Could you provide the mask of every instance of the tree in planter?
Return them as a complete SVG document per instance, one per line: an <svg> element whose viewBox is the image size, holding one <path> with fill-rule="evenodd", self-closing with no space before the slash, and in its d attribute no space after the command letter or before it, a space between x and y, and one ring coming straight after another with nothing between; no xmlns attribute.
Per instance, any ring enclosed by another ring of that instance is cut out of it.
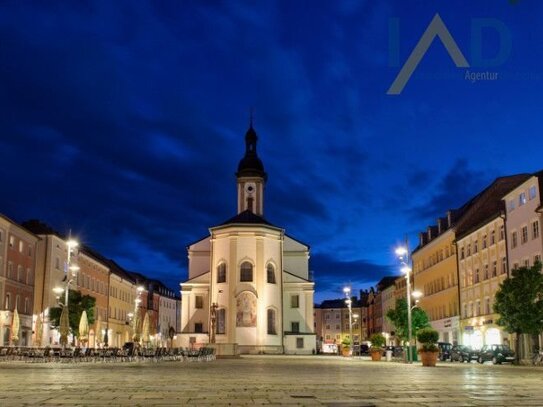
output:
<svg viewBox="0 0 543 407"><path fill-rule="evenodd" d="M495 296L494 311L500 315L497 321L497 324L504 327L508 332L515 333L517 337L515 346L516 362L519 363L520 353L520 338L525 334L538 335L543 329L543 276L541 273L541 262L536 262L531 268L523 267L512 270L512 276L504 280L501 284Z"/></svg>
<svg viewBox="0 0 543 407"><path fill-rule="evenodd" d="M431 327L427 327L419 330L417 334L417 339L421 345L419 352L421 356L421 359L423 366L435 366L437 361L439 350L437 343L439 339L439 333Z"/></svg>
<svg viewBox="0 0 543 407"><path fill-rule="evenodd" d="M406 342L408 339L408 322L407 299L401 298L396 300L396 308L388 310L386 316L395 327L395 334L402 342ZM429 319L425 311L418 307L414 307L411 312L412 332L415 337L416 337L418 331L423 328L430 327Z"/></svg>
<svg viewBox="0 0 543 407"><path fill-rule="evenodd" d="M341 345L342 343L342 352L344 356L348 356L350 353L351 342L350 338L346 337L342 340Z"/></svg>
<svg viewBox="0 0 543 407"><path fill-rule="evenodd" d="M68 299L69 322L70 332L74 337L74 338L79 336L79 322L84 309L87 313L87 317L89 325L93 324L95 319L94 316L94 311L96 300L94 297L87 295L82 295L81 292L73 290L69 290ZM55 308L51 308L50 313L50 322L51 328L56 329L60 328L60 317L62 310L61 306Z"/></svg>
<svg viewBox="0 0 543 407"><path fill-rule="evenodd" d="M371 356L372 354L372 360L377 361L381 359L383 348L386 342L386 339L382 334L378 333L374 333L370 338L371 345L370 352Z"/></svg>

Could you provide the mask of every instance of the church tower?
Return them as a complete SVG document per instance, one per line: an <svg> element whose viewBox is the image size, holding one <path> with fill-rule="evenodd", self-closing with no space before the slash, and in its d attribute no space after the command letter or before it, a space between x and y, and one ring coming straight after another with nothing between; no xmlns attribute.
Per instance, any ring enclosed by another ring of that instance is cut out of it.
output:
<svg viewBox="0 0 543 407"><path fill-rule="evenodd" d="M238 170L236 174L237 180L238 214L247 210L259 216L263 216L264 187L267 179L267 174L265 173L263 164L257 154L257 135L253 127L251 118L250 126L246 133L245 138L246 149L244 157L239 161Z"/></svg>

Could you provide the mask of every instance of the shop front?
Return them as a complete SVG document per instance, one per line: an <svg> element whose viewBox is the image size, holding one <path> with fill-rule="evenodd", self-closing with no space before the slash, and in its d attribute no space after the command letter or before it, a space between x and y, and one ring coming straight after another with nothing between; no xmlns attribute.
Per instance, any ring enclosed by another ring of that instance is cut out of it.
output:
<svg viewBox="0 0 543 407"><path fill-rule="evenodd" d="M509 334L496 324L497 315L492 315L479 318L469 318L461 321L462 340L462 344L473 348L474 349L480 349L483 345L504 344L510 345Z"/></svg>
<svg viewBox="0 0 543 407"><path fill-rule="evenodd" d="M439 335L439 342L445 342L452 343L453 345L457 344L459 340L458 336L459 328L459 316L454 317L446 318L434 321L431 321L431 327L438 331Z"/></svg>

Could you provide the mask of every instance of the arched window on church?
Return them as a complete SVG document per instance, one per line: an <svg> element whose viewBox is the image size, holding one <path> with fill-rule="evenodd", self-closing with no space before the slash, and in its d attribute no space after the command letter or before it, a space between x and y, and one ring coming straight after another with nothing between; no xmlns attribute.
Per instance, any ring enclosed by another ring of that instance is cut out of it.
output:
<svg viewBox="0 0 543 407"><path fill-rule="evenodd" d="M222 308L217 310L216 319L216 333L219 334L225 334L226 332L226 308Z"/></svg>
<svg viewBox="0 0 543 407"><path fill-rule="evenodd" d="M226 281L226 265L225 263L221 263L217 268L217 283L225 283Z"/></svg>
<svg viewBox="0 0 543 407"><path fill-rule="evenodd" d="M267 265L267 283L274 284L276 284L275 269L274 267L271 263Z"/></svg>
<svg viewBox="0 0 543 407"><path fill-rule="evenodd" d="M269 308L267 311L267 333L270 335L275 335L277 334L276 327L276 314L274 309Z"/></svg>
<svg viewBox="0 0 543 407"><path fill-rule="evenodd" d="M252 282L253 280L253 267L251 263L249 262L243 262L240 267L240 281L243 282Z"/></svg>

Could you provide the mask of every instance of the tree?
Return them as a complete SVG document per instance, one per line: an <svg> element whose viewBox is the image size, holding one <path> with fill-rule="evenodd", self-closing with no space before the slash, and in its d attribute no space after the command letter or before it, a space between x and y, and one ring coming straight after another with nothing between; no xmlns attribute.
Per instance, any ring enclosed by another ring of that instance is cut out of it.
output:
<svg viewBox="0 0 543 407"><path fill-rule="evenodd" d="M396 300L396 308L388 310L386 316L394 326L396 336L403 342L408 341L408 323L407 300L402 298ZM415 338L419 329L425 328L430 326L428 317L425 311L418 307L414 307L412 310L412 316L411 320L412 324L412 333Z"/></svg>
<svg viewBox="0 0 543 407"><path fill-rule="evenodd" d="M86 309L89 325L93 324L95 320L94 316L94 312L96 301L94 297L87 295L82 295L80 291L69 290L69 295L68 304L70 332L75 337L79 336L79 324L82 312ZM50 309L50 324L53 329L58 329L60 325L60 316L62 311L62 307L58 307Z"/></svg>
<svg viewBox="0 0 543 407"><path fill-rule="evenodd" d="M494 311L500 315L497 321L497 324L504 327L509 333L515 333L517 338L515 346L517 364L519 360L520 342L521 335L525 334L538 335L543 329L543 276L541 273L541 262L536 262L531 268L525 267L517 268L512 271L512 276L504 280L501 284L495 296Z"/></svg>

